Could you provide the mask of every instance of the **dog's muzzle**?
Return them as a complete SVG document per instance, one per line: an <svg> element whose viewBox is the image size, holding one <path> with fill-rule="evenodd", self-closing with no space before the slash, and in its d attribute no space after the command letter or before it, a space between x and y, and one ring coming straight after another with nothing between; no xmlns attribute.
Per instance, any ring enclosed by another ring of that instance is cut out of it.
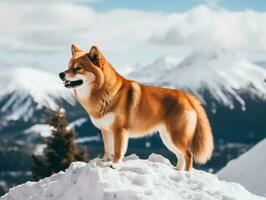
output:
<svg viewBox="0 0 266 200"><path fill-rule="evenodd" d="M82 84L83 82L81 79L73 81L66 80L65 78L65 74L66 73L62 72L58 74L60 75L59 76L62 81L64 81L64 86L67 88L73 88L78 86Z"/></svg>

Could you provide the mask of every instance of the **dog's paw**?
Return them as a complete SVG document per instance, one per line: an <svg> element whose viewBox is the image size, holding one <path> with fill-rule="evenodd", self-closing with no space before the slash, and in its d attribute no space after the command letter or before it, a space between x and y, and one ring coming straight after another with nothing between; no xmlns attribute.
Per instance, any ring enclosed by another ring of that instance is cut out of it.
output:
<svg viewBox="0 0 266 200"><path fill-rule="evenodd" d="M105 168L106 167L109 167L113 169L117 169L120 168L121 164L120 166L121 163L119 162L115 163L111 161L104 163Z"/></svg>
<svg viewBox="0 0 266 200"><path fill-rule="evenodd" d="M112 155L104 154L103 158L102 159L103 162L108 162L112 161L114 156Z"/></svg>

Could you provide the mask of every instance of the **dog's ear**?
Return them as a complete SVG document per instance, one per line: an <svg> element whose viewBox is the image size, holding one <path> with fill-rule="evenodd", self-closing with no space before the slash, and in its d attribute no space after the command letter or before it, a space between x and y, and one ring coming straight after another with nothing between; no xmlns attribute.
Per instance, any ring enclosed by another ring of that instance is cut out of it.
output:
<svg viewBox="0 0 266 200"><path fill-rule="evenodd" d="M102 67L104 65L104 61L105 59L98 48L96 46L92 46L89 53L88 54L89 59L93 62L93 64L99 67Z"/></svg>
<svg viewBox="0 0 266 200"><path fill-rule="evenodd" d="M81 48L80 50L75 44L72 44L71 47L72 56L77 52L81 52Z"/></svg>

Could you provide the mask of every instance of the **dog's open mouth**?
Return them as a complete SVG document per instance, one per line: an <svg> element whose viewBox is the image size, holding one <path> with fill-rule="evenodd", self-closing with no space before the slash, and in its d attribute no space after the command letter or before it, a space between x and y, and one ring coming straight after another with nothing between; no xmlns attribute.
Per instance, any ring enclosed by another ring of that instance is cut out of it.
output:
<svg viewBox="0 0 266 200"><path fill-rule="evenodd" d="M80 78L79 80L71 81L67 81L69 80L64 81L64 86L67 88L73 88L82 84L83 82Z"/></svg>

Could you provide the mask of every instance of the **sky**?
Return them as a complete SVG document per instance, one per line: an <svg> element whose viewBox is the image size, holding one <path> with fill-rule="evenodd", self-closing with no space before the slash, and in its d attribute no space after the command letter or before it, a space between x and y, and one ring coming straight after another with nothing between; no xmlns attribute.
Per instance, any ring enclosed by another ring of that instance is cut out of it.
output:
<svg viewBox="0 0 266 200"><path fill-rule="evenodd" d="M105 56L119 72L125 75L138 68L153 62L163 57L170 57L179 62L193 52L216 49L222 49L239 55L252 62L266 61L266 0L203 0L182 0L178 1L174 0L156 1L148 0L144 1L138 0L131 1L121 0L60 0L56 1L50 0L1 0L0 5L0 68L21 67L27 67L38 68L56 74L65 69L70 58L70 47L73 42L87 52L93 44L98 46Z"/></svg>
<svg viewBox="0 0 266 200"><path fill-rule="evenodd" d="M130 0L132 1L124 0L113 0L107 1L101 0L103 1L99 1L90 3L91 7L99 11L105 11L110 9L121 8L126 8L140 10L153 11L176 12L185 11L190 9L201 4L215 4L232 11L239 11L243 10L250 9L258 11L266 11L266 1L264 0L219 0L221 1L215 0L204 0L206 1L200 0L178 0L180 1L172 0L157 1L151 0Z"/></svg>

